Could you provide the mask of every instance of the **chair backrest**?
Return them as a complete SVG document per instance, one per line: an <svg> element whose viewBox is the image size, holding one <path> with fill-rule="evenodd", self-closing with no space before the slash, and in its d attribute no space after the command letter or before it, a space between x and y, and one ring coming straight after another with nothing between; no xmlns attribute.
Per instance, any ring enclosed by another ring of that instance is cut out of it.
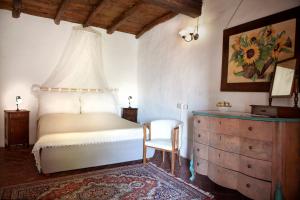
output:
<svg viewBox="0 0 300 200"><path fill-rule="evenodd" d="M182 127L183 123L181 121L175 120L155 120L151 122L151 139L171 139L172 131L176 126L179 126L179 148L181 145Z"/></svg>

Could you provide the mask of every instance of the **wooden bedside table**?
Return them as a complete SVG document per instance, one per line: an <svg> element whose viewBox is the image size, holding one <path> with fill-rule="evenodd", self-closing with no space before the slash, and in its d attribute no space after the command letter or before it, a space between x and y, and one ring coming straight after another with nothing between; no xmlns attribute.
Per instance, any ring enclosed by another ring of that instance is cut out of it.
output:
<svg viewBox="0 0 300 200"><path fill-rule="evenodd" d="M8 146L13 145L22 144L28 146L29 144L29 111L25 110L15 111L17 110L5 110L5 147L10 147Z"/></svg>
<svg viewBox="0 0 300 200"><path fill-rule="evenodd" d="M122 118L126 119L133 122L137 122L137 120L138 108L122 108Z"/></svg>

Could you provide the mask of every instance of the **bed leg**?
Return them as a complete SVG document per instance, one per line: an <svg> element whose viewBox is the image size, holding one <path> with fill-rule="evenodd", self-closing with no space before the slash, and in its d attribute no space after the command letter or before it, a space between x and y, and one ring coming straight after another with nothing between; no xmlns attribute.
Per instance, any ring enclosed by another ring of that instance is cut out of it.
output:
<svg viewBox="0 0 300 200"><path fill-rule="evenodd" d="M162 151L162 161L164 164L165 160L165 151Z"/></svg>

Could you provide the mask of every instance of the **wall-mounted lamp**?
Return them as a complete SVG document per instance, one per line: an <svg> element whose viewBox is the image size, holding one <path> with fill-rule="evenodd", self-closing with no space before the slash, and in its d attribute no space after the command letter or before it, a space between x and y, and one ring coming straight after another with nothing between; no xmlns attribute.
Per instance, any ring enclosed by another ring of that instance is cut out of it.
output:
<svg viewBox="0 0 300 200"><path fill-rule="evenodd" d="M192 42L190 41L197 40L199 37L199 17L197 20L197 25L194 27L188 27L184 29L179 32L180 37L187 42Z"/></svg>
<svg viewBox="0 0 300 200"><path fill-rule="evenodd" d="M17 111L20 111L19 106L22 102L22 98L20 96L16 96L16 99Z"/></svg>

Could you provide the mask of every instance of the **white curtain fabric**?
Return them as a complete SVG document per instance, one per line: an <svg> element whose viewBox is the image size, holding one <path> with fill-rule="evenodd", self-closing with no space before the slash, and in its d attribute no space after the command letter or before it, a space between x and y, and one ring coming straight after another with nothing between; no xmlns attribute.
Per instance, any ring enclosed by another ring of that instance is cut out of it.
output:
<svg viewBox="0 0 300 200"><path fill-rule="evenodd" d="M63 53L56 67L52 73L46 81L41 85L46 87L73 88L97 88L104 89L108 88L107 82L104 74L102 60L102 53L101 34L93 29L88 27L86 28L78 27L74 27L71 34Z"/></svg>

